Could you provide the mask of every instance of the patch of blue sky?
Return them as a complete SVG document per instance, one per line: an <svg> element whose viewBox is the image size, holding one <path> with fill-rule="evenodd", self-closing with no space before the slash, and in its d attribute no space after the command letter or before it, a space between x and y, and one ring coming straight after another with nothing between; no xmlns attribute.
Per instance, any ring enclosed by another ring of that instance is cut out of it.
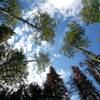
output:
<svg viewBox="0 0 100 100"><path fill-rule="evenodd" d="M100 23L95 23L95 24L87 26L86 27L86 32L85 32L89 38L90 42L91 41L90 45L89 50L97 54L100 54L100 42L98 40L100 36L100 31L99 33L100 29Z"/></svg>

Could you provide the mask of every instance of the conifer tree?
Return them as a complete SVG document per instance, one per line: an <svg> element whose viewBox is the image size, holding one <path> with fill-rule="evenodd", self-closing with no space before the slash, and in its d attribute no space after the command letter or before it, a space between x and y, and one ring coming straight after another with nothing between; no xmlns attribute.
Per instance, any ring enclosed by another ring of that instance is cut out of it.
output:
<svg viewBox="0 0 100 100"><path fill-rule="evenodd" d="M100 22L100 1L98 0L82 0L83 6L82 11L80 13L81 17L85 23L86 22L88 24L92 24L98 22L96 23Z"/></svg>
<svg viewBox="0 0 100 100"><path fill-rule="evenodd" d="M10 45L6 44L0 44L0 81L3 80L5 80L5 82L15 82L13 81L17 82L15 81L21 81L22 79L22 77L26 71L27 66L25 65L28 63L24 62L25 58L25 56L22 51L20 51L12 49Z"/></svg>
<svg viewBox="0 0 100 100"><path fill-rule="evenodd" d="M67 90L62 79L60 77L56 72L54 68L52 67L50 67L50 71L47 75L47 78L45 83L44 84L43 94L45 98L48 98L45 100L70 100L68 93L67 95Z"/></svg>
<svg viewBox="0 0 100 100"><path fill-rule="evenodd" d="M89 81L85 75L85 74L82 73L78 67L73 66L72 68L75 82L76 83L78 88L80 92L80 97L81 95L82 100L100 100L100 93L98 92L97 91L90 81Z"/></svg>
<svg viewBox="0 0 100 100"><path fill-rule="evenodd" d="M1 13L1 11L7 12L16 16L19 16L20 18L21 14L21 5L20 0L0 0L0 6L1 4L0 8L0 22L7 25L14 26L15 26L18 21L19 20L16 20L12 15L11 17L3 13Z"/></svg>
<svg viewBox="0 0 100 100"><path fill-rule="evenodd" d="M99 63L94 60L88 58L85 63L86 63L86 64L88 67L88 69L90 72L94 77L99 84L100 82L100 63ZM100 55L99 55L96 57L100 59Z"/></svg>
<svg viewBox="0 0 100 100"><path fill-rule="evenodd" d="M78 23L74 21L72 22L68 25L68 28L71 29L67 32L66 33L63 41L62 50L65 55L71 57L76 56L74 55L78 52L81 52L90 58L100 63L100 59L96 57L98 56L90 51L86 50L86 49L89 45L90 41L89 41L87 36L86 36L84 28L78 24L76 24Z"/></svg>

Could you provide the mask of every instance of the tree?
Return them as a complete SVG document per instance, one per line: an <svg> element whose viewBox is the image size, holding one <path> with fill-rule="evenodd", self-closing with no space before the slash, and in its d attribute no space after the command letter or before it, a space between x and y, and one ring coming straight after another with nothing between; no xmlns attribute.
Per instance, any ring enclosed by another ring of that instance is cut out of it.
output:
<svg viewBox="0 0 100 100"><path fill-rule="evenodd" d="M12 99L19 100L69 100L69 96L66 94L66 96L65 96L66 98L62 97L65 99L56 98L58 97L53 96L53 93L55 96L54 92L55 93L54 89L51 90L53 90L52 92L50 89L50 88L51 87L46 88L46 90L44 88L42 88L36 83L33 83L29 84L21 84L18 86L16 91L14 91L14 88L10 89L9 87L1 86L0 87L0 99L5 100L14 100ZM62 95L65 95L64 92L66 90L66 88L62 86L61 90L60 91L60 95L62 92ZM53 98L51 98L49 94L52 94ZM51 85L49 83L46 84ZM48 91L47 91L48 89L50 91ZM59 98L59 93L58 96ZM48 92L48 96L47 93ZM63 90L64 88L64 91Z"/></svg>
<svg viewBox="0 0 100 100"><path fill-rule="evenodd" d="M63 41L62 50L64 54L70 57L73 57L77 51L81 51L83 53L87 56L94 60L95 60L100 63L100 59L99 59L95 56L97 55L91 52L86 50L85 48L88 47L89 43L89 41L85 34L84 29L78 24L74 21L71 23L70 23L68 27L71 28L69 29L71 30L66 33Z"/></svg>
<svg viewBox="0 0 100 100"><path fill-rule="evenodd" d="M0 3L1 7L0 5L0 23L1 21L4 25L5 24L12 26L15 26L18 21L19 20L16 20L12 15L11 17L1 12L2 11L7 12L16 16L17 14L17 16L21 16L21 5L19 1L20 0L1 0Z"/></svg>
<svg viewBox="0 0 100 100"><path fill-rule="evenodd" d="M46 67L50 64L50 60L49 59L48 54L42 53L40 51L38 55L35 55L36 63L37 63L38 71L40 71L40 72L45 70Z"/></svg>
<svg viewBox="0 0 100 100"><path fill-rule="evenodd" d="M100 99L100 95L98 91L97 93L97 91L90 81L86 79L88 78L85 76L86 75L82 73L78 67L73 66L72 68L75 82L76 83L78 88L80 92L80 94L82 98L82 100L99 100Z"/></svg>
<svg viewBox="0 0 100 100"><path fill-rule="evenodd" d="M87 70L91 73L89 74L93 75L97 82L100 83L100 63L99 63L96 61L87 57L85 61L84 62L80 62L80 66L84 67L84 65L87 65ZM100 59L100 55L96 55L98 56L96 57Z"/></svg>
<svg viewBox="0 0 100 100"><path fill-rule="evenodd" d="M0 43L8 41L6 40L11 37L11 35L15 34L16 33L12 30L14 29L10 29L12 28L6 26L3 24L1 24L0 27Z"/></svg>
<svg viewBox="0 0 100 100"><path fill-rule="evenodd" d="M85 62L85 63L88 67L89 72L92 74L99 84L100 82L100 63L97 62L93 60L88 58ZM100 59L100 55L99 55L96 57Z"/></svg>
<svg viewBox="0 0 100 100"><path fill-rule="evenodd" d="M3 80L6 82L12 82L10 83L16 82L14 83L19 82L22 80L22 76L23 77L27 67L26 68L26 64L28 63L24 62L25 58L25 54L24 56L21 50L20 52L17 50L12 49L9 45L4 44L0 44L0 78L1 82Z"/></svg>
<svg viewBox="0 0 100 100"><path fill-rule="evenodd" d="M23 84L19 86L15 92L14 89L9 90L11 89L10 88L4 87L4 86L0 88L0 99L3 100L14 100L12 99L19 100L41 100L39 99L43 100L45 99L42 99L42 91L41 87L37 84L31 84L25 85L27 84Z"/></svg>
<svg viewBox="0 0 100 100"><path fill-rule="evenodd" d="M81 16L83 20L84 21L88 24L89 24L93 23L91 24L98 22L100 22L100 1L98 0L82 0L83 4L83 7L81 12L80 13Z"/></svg>
<svg viewBox="0 0 100 100"><path fill-rule="evenodd" d="M60 77L56 72L54 68L52 67L50 67L50 71L47 75L47 78L44 84L43 95L43 96L48 99L45 100L49 99L47 100L70 100L68 93L67 95L67 90L62 79Z"/></svg>
<svg viewBox="0 0 100 100"><path fill-rule="evenodd" d="M100 74L100 63L99 63L96 61L89 58L86 59L86 64L90 67L94 69L96 69ZM97 55L97 58L100 59L100 55Z"/></svg>
<svg viewBox="0 0 100 100"><path fill-rule="evenodd" d="M46 41L52 43L54 42L55 32L56 22L54 18L50 17L50 15L49 15L45 12L46 13L41 13L39 12L33 19L33 23L31 23L24 19L19 16L15 15L12 13L10 13L1 9L0 8L0 12L5 15L10 17L14 17L13 18L23 22L30 26L37 31L38 34L38 31L40 35L39 36L38 38L37 35L34 37L36 38L34 38L37 43L43 40L44 41Z"/></svg>
<svg viewBox="0 0 100 100"><path fill-rule="evenodd" d="M56 22L54 18L53 18L45 12L44 13L38 12L33 20L33 21L35 25L35 27L36 25L39 30L40 28L41 33L39 37L40 41L41 40L47 41L53 43L54 41L55 34L55 30Z"/></svg>

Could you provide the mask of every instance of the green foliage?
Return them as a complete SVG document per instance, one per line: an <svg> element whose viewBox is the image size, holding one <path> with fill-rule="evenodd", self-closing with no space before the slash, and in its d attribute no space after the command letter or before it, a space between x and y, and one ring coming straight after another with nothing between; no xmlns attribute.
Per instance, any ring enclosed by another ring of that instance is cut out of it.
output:
<svg viewBox="0 0 100 100"><path fill-rule="evenodd" d="M13 50L9 45L1 44L0 47L0 80L4 80L6 82L14 81L12 82L16 81L20 81L22 78L22 77L24 74L27 67L26 68L26 63L24 62L25 58L25 57L22 52L21 50L20 52L17 50Z"/></svg>
<svg viewBox="0 0 100 100"><path fill-rule="evenodd" d="M37 68L38 66L38 71L40 71L40 72L45 70L46 67L48 67L48 65L50 62L48 56L48 54L45 54L40 52L39 55L40 56L36 56L37 66L38 64Z"/></svg>
<svg viewBox="0 0 100 100"><path fill-rule="evenodd" d="M40 13L40 12L35 16L34 21L35 19L35 24L41 33L39 38L42 40L47 41L53 43L54 41L55 33L54 29L55 30L56 23L54 18L53 20L52 16L51 18L50 15L49 16L46 12L44 13Z"/></svg>
<svg viewBox="0 0 100 100"><path fill-rule="evenodd" d="M78 48L84 47L83 48L88 46L89 41L88 40L86 36L85 35L84 30L80 25L75 22L71 22L73 23L70 23L68 27L70 28L70 31L66 32L63 42L62 51L63 49L64 54L70 57L74 56L76 51L75 49Z"/></svg>
<svg viewBox="0 0 100 100"><path fill-rule="evenodd" d="M21 3L20 5L19 0L2 0L4 1L0 1L0 5L1 5L0 9L9 13L17 16L21 16ZM15 26L18 21L18 20L14 18L1 13L0 14L0 21L4 24L6 24L11 26ZM2 7L2 8L1 9L1 7Z"/></svg>
<svg viewBox="0 0 100 100"><path fill-rule="evenodd" d="M82 10L80 14L83 20L84 21L88 24L91 23L100 22L100 1L98 0L82 0L83 2L83 6Z"/></svg>
<svg viewBox="0 0 100 100"><path fill-rule="evenodd" d="M14 32L11 28L6 26L3 24L1 25L0 26L0 43L8 41L6 40L9 39L12 34L13 36Z"/></svg>

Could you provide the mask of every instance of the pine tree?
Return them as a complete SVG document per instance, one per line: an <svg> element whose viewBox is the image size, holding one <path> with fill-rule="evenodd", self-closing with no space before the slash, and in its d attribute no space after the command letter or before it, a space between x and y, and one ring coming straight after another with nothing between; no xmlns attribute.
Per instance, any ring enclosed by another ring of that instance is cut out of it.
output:
<svg viewBox="0 0 100 100"><path fill-rule="evenodd" d="M25 58L25 54L24 56L22 51L14 50L12 49L10 45L4 44L0 44L0 81L4 80L6 82L20 82L21 81L23 76L24 76L24 74L26 71L27 66L25 65L28 63L24 62Z"/></svg>
<svg viewBox="0 0 100 100"><path fill-rule="evenodd" d="M0 0L0 6L1 4L0 8L0 21L3 25L4 24L12 26L15 26L18 21L19 20L16 20L12 15L11 17L3 13L1 13L1 11L7 12L16 16L21 16L21 5L20 0Z"/></svg>
<svg viewBox="0 0 100 100"><path fill-rule="evenodd" d="M50 67L50 72L47 74L47 78L45 84L44 82L44 87L43 92L44 98L48 98L45 100L70 100L70 99L67 93L67 90L62 79L60 77L56 72L54 68L52 67Z"/></svg>
<svg viewBox="0 0 100 100"><path fill-rule="evenodd" d="M89 72L92 74L99 84L100 82L100 63L99 63L94 60L88 58L85 63L88 67ZM96 57L100 59L100 55L99 55Z"/></svg>
<svg viewBox="0 0 100 100"><path fill-rule="evenodd" d="M100 8L99 10L100 5L100 1L98 0L82 0L83 6L81 13L80 11L81 18L82 18L85 23L86 21L86 24L92 24L98 22L100 22Z"/></svg>
<svg viewBox="0 0 100 100"><path fill-rule="evenodd" d="M90 58L100 63L100 59L96 57L97 55L93 53L92 52L85 49L86 48L89 46L90 41L89 41L87 36L86 36L84 28L78 24L76 24L78 23L74 21L70 23L68 27L70 30L67 32L66 33L63 41L62 50L65 55L71 57L75 56L75 54L79 51L80 53L81 51L83 55L84 54Z"/></svg>
<svg viewBox="0 0 100 100"><path fill-rule="evenodd" d="M33 19L33 23L31 23L17 15L13 13L8 12L4 10L1 8L0 9L0 13L4 15L10 17L8 18L13 18L24 23L25 23L30 26L37 31L38 34L38 31L40 35L36 35L34 38L35 42L39 44L41 44L39 43L43 40L49 42L53 44L54 43L55 31L56 23L55 19L50 16L50 15L45 12L46 13L42 13L40 12L36 15L35 16Z"/></svg>
<svg viewBox="0 0 100 100"><path fill-rule="evenodd" d="M83 100L100 100L100 93L98 92L97 91L89 80L87 80L87 76L86 78L85 74L82 73L78 67L73 66L72 68L74 76L75 83L76 83L78 88L80 92L80 96L81 96Z"/></svg>
<svg viewBox="0 0 100 100"><path fill-rule="evenodd" d="M0 100L45 100L43 99L42 98L42 91L41 87L37 84L33 84L35 83L31 84L27 84L29 85L23 84L22 83L19 87L18 86L16 91L15 92L13 87L13 89L11 89L7 87L1 86L0 89Z"/></svg>

